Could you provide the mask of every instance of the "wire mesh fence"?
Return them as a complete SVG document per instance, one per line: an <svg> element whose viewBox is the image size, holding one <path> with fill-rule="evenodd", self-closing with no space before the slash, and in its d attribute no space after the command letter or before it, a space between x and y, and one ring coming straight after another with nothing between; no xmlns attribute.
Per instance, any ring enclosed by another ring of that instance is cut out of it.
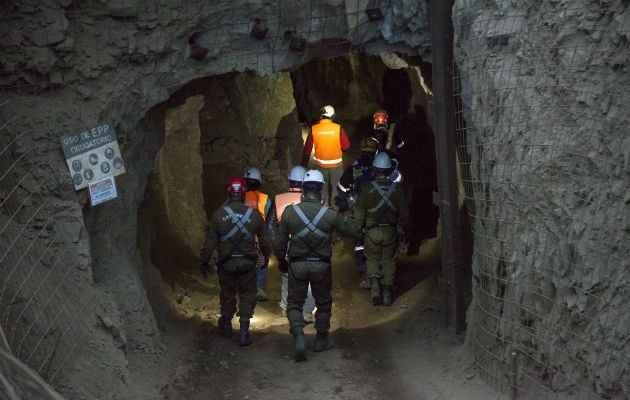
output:
<svg viewBox="0 0 630 400"><path fill-rule="evenodd" d="M457 1L453 10L457 68L456 95L461 99L457 125L458 155L462 166L467 208L474 223L474 298L468 334L479 367L491 384L525 398L618 399L630 397L630 305L627 301L630 248L628 206L630 132L627 102L630 20L627 2L609 1L493 3Z"/></svg>
<svg viewBox="0 0 630 400"><path fill-rule="evenodd" d="M71 261L71 238L77 238L83 222L68 217L71 205L50 195L61 187L71 188L69 181L56 183L50 178L42 179L43 161L36 156L38 152L57 144L46 141L35 147L28 145L24 134L12 129L12 122L19 118L19 113L9 100L0 105L0 240L0 324L2 328L0 360L3 392L10 399L37 398L60 398L42 381L54 382L73 353L93 324L90 318L94 315L91 295L85 286L78 284L90 279L88 271Z"/></svg>

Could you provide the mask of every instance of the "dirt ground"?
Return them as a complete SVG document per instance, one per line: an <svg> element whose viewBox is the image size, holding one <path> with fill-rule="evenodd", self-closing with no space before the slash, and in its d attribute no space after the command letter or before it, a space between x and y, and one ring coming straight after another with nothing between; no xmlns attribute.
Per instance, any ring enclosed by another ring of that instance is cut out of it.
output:
<svg viewBox="0 0 630 400"><path fill-rule="evenodd" d="M351 241L340 240L335 243L333 263L334 299L331 338L338 344L335 349L320 353L312 352L315 333L312 323L306 327L308 360L297 364L293 359L293 348L286 317L282 317L279 306L280 274L272 261L268 283L269 301L258 303L252 325L253 345L239 348L236 337L226 339L218 335L216 327L218 312L218 289L216 275L204 280L192 267L184 270L180 281L165 288L172 305L170 310L157 310L164 348L160 354L135 354L129 362L135 376L127 378L131 399L185 399L190 400L213 399L328 399L477 400L507 399L481 380L463 343L463 336L450 333L445 327L441 293L438 286L439 262L435 255L439 245L435 239L422 246L420 255L400 258L394 305L390 307L374 306L369 302L369 291L358 287L358 275L354 264ZM232 324L238 329L236 317Z"/></svg>

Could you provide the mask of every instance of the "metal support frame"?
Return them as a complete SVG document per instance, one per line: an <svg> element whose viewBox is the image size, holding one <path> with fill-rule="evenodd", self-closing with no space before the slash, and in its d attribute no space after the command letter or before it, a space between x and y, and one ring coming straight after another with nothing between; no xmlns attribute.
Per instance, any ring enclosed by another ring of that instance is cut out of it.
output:
<svg viewBox="0 0 630 400"><path fill-rule="evenodd" d="M442 257L442 283L445 294L446 318L446 326L458 333L465 331L464 274L463 273L464 263L461 248L461 231L459 217L459 207L456 156L455 113L455 103L453 87L453 45L452 2L443 0L431 0L432 73L434 104L437 160L440 219L442 231L441 245Z"/></svg>

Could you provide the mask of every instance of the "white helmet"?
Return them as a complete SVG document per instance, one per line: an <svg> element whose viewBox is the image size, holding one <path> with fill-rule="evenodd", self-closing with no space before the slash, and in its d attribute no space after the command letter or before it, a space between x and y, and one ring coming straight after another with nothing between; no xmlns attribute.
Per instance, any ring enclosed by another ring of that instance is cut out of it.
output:
<svg viewBox="0 0 630 400"><path fill-rule="evenodd" d="M290 171L288 176L288 180L293 181L302 182L307 169L299 165L293 167Z"/></svg>
<svg viewBox="0 0 630 400"><path fill-rule="evenodd" d="M261 174L259 170L254 167L250 167L245 170L243 177L247 179L252 179L260 181L261 179Z"/></svg>
<svg viewBox="0 0 630 400"><path fill-rule="evenodd" d="M320 171L312 169L307 171L306 172L304 176L303 182L312 182L325 183L323 174Z"/></svg>
<svg viewBox="0 0 630 400"><path fill-rule="evenodd" d="M333 106L329 105L327 105L323 107L320 112L322 118L326 118L330 119L334 118L335 114L335 110Z"/></svg>
<svg viewBox="0 0 630 400"><path fill-rule="evenodd" d="M377 154L372 163L372 166L378 168L387 169L392 167L392 164L390 156L386 153L382 152Z"/></svg>

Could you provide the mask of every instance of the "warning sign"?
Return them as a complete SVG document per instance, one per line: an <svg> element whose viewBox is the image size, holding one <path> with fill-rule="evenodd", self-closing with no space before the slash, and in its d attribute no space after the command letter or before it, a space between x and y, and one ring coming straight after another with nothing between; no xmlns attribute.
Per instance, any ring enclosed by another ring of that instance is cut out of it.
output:
<svg viewBox="0 0 630 400"><path fill-rule="evenodd" d="M124 173L125 169L113 128L108 123L90 128L77 133L61 135L60 140L69 170L76 190L87 187L91 183L100 180L107 176L115 176Z"/></svg>
<svg viewBox="0 0 630 400"><path fill-rule="evenodd" d="M114 178L110 176L105 178L98 181L93 182L89 184L89 190L91 202L92 206L99 204L117 197L117 193Z"/></svg>

